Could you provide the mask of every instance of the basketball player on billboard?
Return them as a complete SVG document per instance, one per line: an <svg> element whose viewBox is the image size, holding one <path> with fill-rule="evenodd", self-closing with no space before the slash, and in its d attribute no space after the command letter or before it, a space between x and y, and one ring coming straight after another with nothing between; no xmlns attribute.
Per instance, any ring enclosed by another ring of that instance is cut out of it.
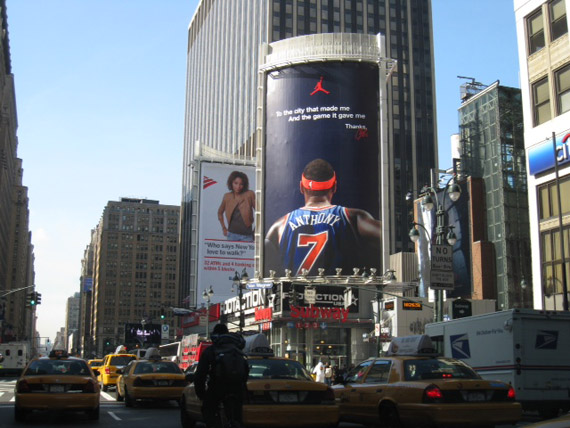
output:
<svg viewBox="0 0 570 428"><path fill-rule="evenodd" d="M285 269L290 269L294 275L301 274L305 268L309 275L316 275L319 268L325 268L325 274L334 274L336 268L342 268L345 274L352 272L352 268L362 267L363 261L371 258L362 256L362 250L370 250L377 255L376 265L380 265L381 222L365 210L350 208L332 204L332 199L337 189L337 177L330 163L322 159L315 159L307 164L302 174L300 190L304 196L305 206L294 210L277 220L270 228L265 238L265 270L273 269L280 273Z"/></svg>

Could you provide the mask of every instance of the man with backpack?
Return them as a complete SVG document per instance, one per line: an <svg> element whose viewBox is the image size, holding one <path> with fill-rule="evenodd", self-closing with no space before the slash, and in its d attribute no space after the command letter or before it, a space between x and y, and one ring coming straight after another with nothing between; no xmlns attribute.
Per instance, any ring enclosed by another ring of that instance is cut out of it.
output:
<svg viewBox="0 0 570 428"><path fill-rule="evenodd" d="M242 410L249 368L246 357L242 350L246 344L244 338L238 334L230 334L226 325L218 323L214 328L211 336L213 344L204 350L200 357L195 376L194 382L196 395L202 400L202 414L208 428L216 428L221 427L219 411L219 404L223 403L226 416L232 427L240 427L242 423Z"/></svg>

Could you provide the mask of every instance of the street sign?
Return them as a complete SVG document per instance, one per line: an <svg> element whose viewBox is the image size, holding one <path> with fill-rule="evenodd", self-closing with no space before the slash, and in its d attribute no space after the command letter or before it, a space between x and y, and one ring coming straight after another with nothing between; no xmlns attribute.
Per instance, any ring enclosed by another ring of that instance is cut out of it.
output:
<svg viewBox="0 0 570 428"><path fill-rule="evenodd" d="M453 247L449 245L432 245L431 250L431 270L449 271L453 271Z"/></svg>
<svg viewBox="0 0 570 428"><path fill-rule="evenodd" d="M169 337L169 326L168 324L164 324L162 325L161 334L161 339L168 339Z"/></svg>
<svg viewBox="0 0 570 428"><path fill-rule="evenodd" d="M252 281L247 283L246 286L247 289L271 289L273 286L273 282L256 282Z"/></svg>
<svg viewBox="0 0 570 428"><path fill-rule="evenodd" d="M454 289L454 275L453 271L449 271L433 270L432 268L430 278L430 288L437 290L448 290L450 291Z"/></svg>
<svg viewBox="0 0 570 428"><path fill-rule="evenodd" d="M310 288L306 287L304 291L304 300L309 304L315 304L316 300L316 289L314 288Z"/></svg>

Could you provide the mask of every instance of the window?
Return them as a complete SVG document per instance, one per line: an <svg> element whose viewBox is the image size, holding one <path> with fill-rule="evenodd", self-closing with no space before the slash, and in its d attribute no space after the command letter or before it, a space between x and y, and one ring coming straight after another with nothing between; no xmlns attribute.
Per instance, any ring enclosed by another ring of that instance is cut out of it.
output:
<svg viewBox="0 0 570 428"><path fill-rule="evenodd" d="M556 184L557 183L553 182L542 186L538 189L539 195L539 219L542 220L558 216L559 212L558 207L558 194ZM560 187L562 215L570 214L570 199L563 196L570 194L570 178L562 178L560 181Z"/></svg>
<svg viewBox="0 0 570 428"><path fill-rule="evenodd" d="M537 82L532 85L533 99L534 122L534 126L537 126L551 119L549 92L548 78L545 78Z"/></svg>
<svg viewBox="0 0 570 428"><path fill-rule="evenodd" d="M545 45L544 30L544 26L542 13L541 9L534 14L530 16L527 20L528 41L529 51L529 55L534 53L542 49Z"/></svg>
<svg viewBox="0 0 570 428"><path fill-rule="evenodd" d="M557 115L562 114L570 110L570 65L559 70L555 72L556 85L557 97Z"/></svg>
<svg viewBox="0 0 570 428"><path fill-rule="evenodd" d="M555 40L568 32L565 5L565 0L553 0L549 5L550 23L551 41Z"/></svg>

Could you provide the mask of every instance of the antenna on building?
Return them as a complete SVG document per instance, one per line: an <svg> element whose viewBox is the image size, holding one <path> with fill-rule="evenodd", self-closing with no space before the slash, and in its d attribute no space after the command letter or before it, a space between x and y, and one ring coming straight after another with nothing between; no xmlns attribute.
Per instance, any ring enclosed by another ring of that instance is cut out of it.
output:
<svg viewBox="0 0 570 428"><path fill-rule="evenodd" d="M460 86L460 98L462 102L464 102L474 95L478 93L482 90L488 86L476 81L474 77L461 76L457 76L457 78L471 80L465 83Z"/></svg>

